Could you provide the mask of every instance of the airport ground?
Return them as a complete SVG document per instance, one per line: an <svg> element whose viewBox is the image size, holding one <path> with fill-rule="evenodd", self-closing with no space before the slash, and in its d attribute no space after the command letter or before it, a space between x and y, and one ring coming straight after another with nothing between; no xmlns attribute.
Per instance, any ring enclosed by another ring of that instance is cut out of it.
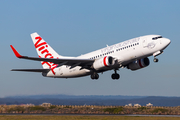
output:
<svg viewBox="0 0 180 120"><path fill-rule="evenodd" d="M0 115L0 120L179 120L180 118L180 117L176 117L170 116L171 117L159 116L125 116L103 115L75 115L77 116L73 115L54 115L56 116L52 115Z"/></svg>
<svg viewBox="0 0 180 120"><path fill-rule="evenodd" d="M63 105L58 105L44 104L37 106L30 104L26 104L28 105L0 105L0 120L52 120L179 120L180 118L180 106L172 107L151 106L150 107L144 106L96 106L92 105L80 106L73 105L69 106Z"/></svg>
<svg viewBox="0 0 180 120"><path fill-rule="evenodd" d="M74 105L76 106L56 105L47 105L46 103L46 106L38 105L40 106L28 105L1 105L0 108L0 114L75 114L98 115L180 115L180 106L172 107L151 106L150 107L142 106L137 106L139 107L133 106L94 106L94 105L78 106Z"/></svg>

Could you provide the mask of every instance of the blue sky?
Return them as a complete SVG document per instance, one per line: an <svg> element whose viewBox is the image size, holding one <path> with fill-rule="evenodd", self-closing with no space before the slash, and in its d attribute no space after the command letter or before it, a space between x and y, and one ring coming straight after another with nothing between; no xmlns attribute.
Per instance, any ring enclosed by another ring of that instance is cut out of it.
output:
<svg viewBox="0 0 180 120"><path fill-rule="evenodd" d="M180 76L179 72L180 64L180 56L179 58L180 44L179 38L180 32L180 0L138 0L134 1L130 0L91 0L87 1L83 0L37 0L19 0L13 1L9 0L0 1L0 32L1 40L0 48L1 52L0 63L0 97L19 95L55 94L82 95L133 95L147 96L151 95L156 96L180 96ZM60 55L71 56L76 56L102 48L106 46L106 44L111 45L126 40L137 37L150 34L159 34L171 40L170 46L166 49L162 55L158 56L160 62L156 63L153 62L153 57L150 57L151 63L149 67L135 71L131 71L127 69L121 69L118 72L121 76L120 80L114 82L111 78L112 71L104 72L97 81L91 80L89 76L80 78L66 79L43 78L40 73L13 72L9 71L13 68L42 68L40 62L17 59L14 55L9 46L12 44L21 54L38 57L32 42L30 34L37 31Z"/></svg>

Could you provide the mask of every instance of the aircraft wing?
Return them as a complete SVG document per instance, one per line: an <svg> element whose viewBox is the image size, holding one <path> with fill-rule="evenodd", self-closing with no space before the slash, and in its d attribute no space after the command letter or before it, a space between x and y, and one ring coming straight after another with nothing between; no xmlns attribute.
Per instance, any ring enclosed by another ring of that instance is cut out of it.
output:
<svg viewBox="0 0 180 120"><path fill-rule="evenodd" d="M78 66L82 66L82 69L84 66L84 68L88 66L93 64L94 60L90 59L85 59L69 58L59 58L61 59L57 58L58 59L52 58L44 58L32 57L24 56L20 55L16 49L11 45L10 46L12 49L16 57L22 59L26 59L30 60L39 61L51 62L55 64L58 64L58 66L67 65L71 66L71 68Z"/></svg>
<svg viewBox="0 0 180 120"><path fill-rule="evenodd" d="M31 72L47 72L51 70L52 69L13 69L10 71L18 71Z"/></svg>

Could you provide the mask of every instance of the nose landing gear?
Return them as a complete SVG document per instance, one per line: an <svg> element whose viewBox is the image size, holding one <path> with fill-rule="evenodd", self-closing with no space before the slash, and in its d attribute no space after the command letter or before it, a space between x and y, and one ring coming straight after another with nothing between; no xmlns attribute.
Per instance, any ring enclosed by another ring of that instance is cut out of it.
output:
<svg viewBox="0 0 180 120"><path fill-rule="evenodd" d="M163 53L163 51L158 51L153 54L154 58L155 59L152 61L157 62L160 61L155 57Z"/></svg>
<svg viewBox="0 0 180 120"><path fill-rule="evenodd" d="M159 61L155 56L153 61L155 62L158 62Z"/></svg>

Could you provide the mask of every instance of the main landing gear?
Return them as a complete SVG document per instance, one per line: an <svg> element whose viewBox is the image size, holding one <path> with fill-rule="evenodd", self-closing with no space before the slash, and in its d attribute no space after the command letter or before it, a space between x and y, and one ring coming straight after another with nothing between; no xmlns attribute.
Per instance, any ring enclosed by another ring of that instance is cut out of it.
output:
<svg viewBox="0 0 180 120"><path fill-rule="evenodd" d="M95 71L92 75L91 73L91 79L95 80L93 79L97 80L99 77L99 76Z"/></svg>
<svg viewBox="0 0 180 120"><path fill-rule="evenodd" d="M115 73L111 75L111 77L114 81L116 79L117 81L120 77L119 73L118 75L115 68L114 72L115 70Z"/></svg>
<svg viewBox="0 0 180 120"><path fill-rule="evenodd" d="M121 77L120 76L116 71L116 68L114 71L116 72L112 74L111 77L113 80L117 80ZM91 75L91 79L92 79L95 80L93 79L97 80L99 77L99 75L95 72L93 72Z"/></svg>

